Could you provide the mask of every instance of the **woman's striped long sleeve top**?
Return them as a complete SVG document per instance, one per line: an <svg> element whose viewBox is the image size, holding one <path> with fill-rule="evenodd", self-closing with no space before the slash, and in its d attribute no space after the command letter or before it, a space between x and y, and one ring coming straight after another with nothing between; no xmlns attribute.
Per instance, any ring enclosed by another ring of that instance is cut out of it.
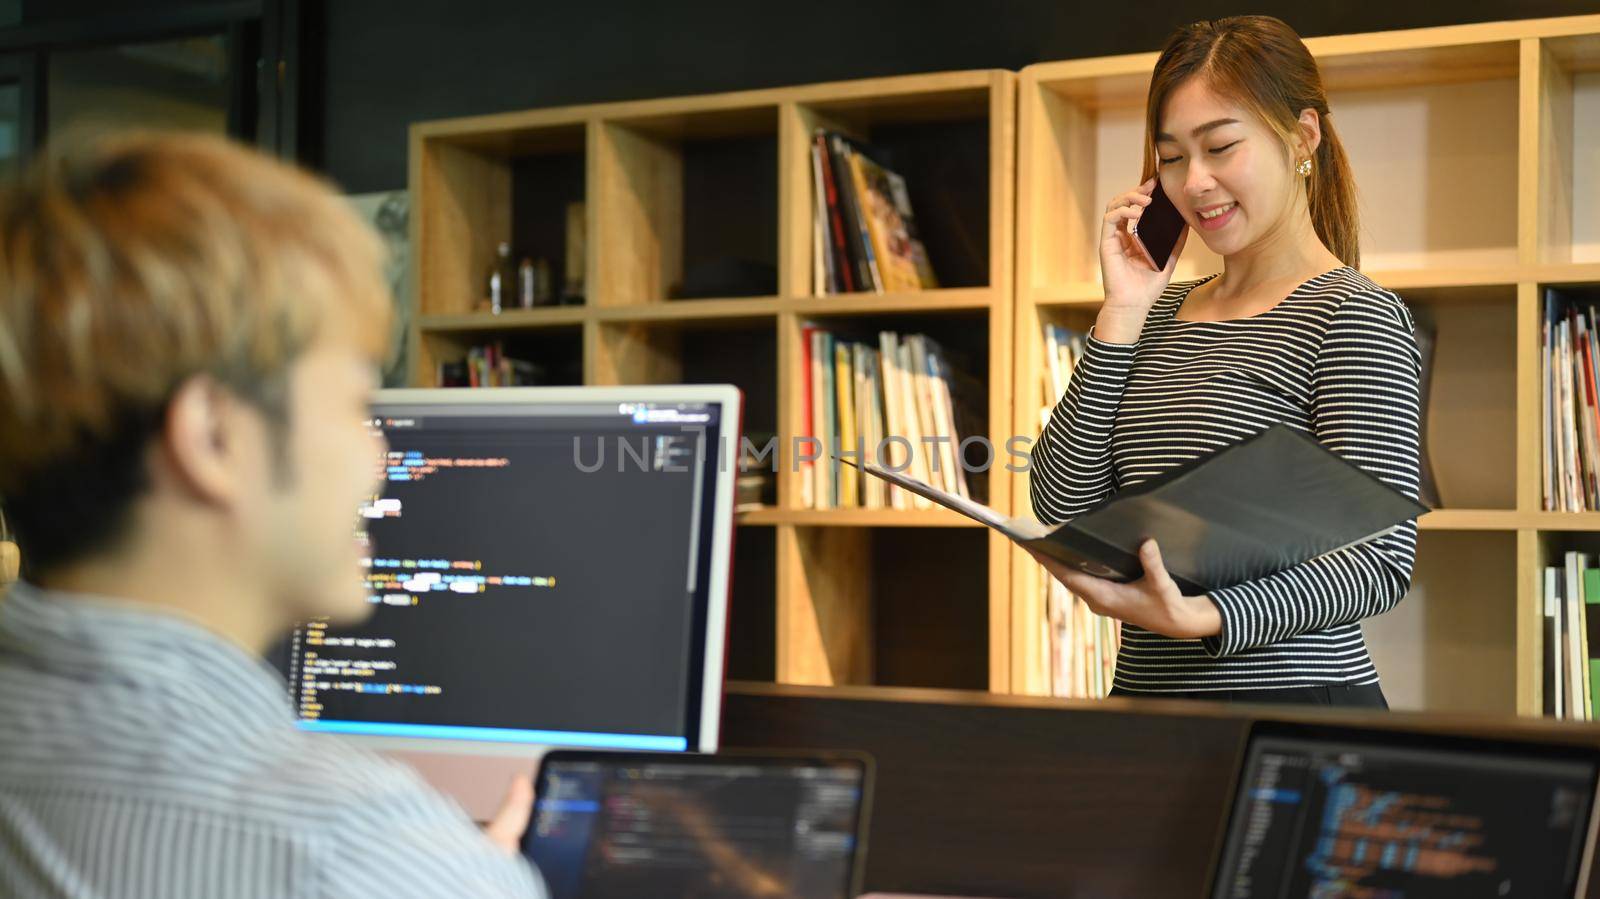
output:
<svg viewBox="0 0 1600 899"><path fill-rule="evenodd" d="M1222 321L1190 321L1174 318L1188 292L1206 279L1169 285L1152 308L1136 345L1110 344L1089 335L1086 351L1032 453L1030 482L1034 512L1043 523L1058 523L1083 513L1117 491L1284 422L1311 435L1338 454L1415 499L1418 494L1420 358L1410 316L1401 299L1347 266L1308 280L1272 309L1251 317ZM1114 685L1132 692L1232 690L1378 682L1360 627L1361 620L1390 610L1409 589L1416 546L1416 524L1412 522L1386 535L1319 557L1273 575L1210 592L1224 622L1219 636L1177 640L1125 624Z"/></svg>

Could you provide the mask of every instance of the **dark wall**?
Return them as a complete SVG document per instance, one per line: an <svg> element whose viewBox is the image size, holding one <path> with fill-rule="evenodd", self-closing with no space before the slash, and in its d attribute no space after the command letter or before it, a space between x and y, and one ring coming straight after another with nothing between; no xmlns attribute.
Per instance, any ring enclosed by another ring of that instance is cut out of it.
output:
<svg viewBox="0 0 1600 899"><path fill-rule="evenodd" d="M1155 50L1175 26L1189 21L1243 13L1275 14L1306 36L1600 12L1600 0L1435 0L1400 3L1349 3L1342 0L1276 0L1250 5L1234 0L1145 0L1139 3L1079 3L1054 0L813 0L805 4L764 4L726 0L348 0L297 0L309 13L308 51L325 65L319 95L307 98L312 132L306 154L351 192L391 189L406 184L407 125L414 121L536 107L737 90L866 77L973 68L1019 69L1033 62ZM125 0L21 0L23 25L55 24L131 14ZM185 8L252 5L240 0L143 0L139 16Z"/></svg>
<svg viewBox="0 0 1600 899"><path fill-rule="evenodd" d="M1155 50L1176 24L1246 12L1277 15L1305 36L1600 12L1600 0L1434 0L1427 2L1353 4L1339 0L1271 0L1253 5L1219 0L1146 0L1140 3L1079 3L1057 0L816 0L803 4L766 4L717 0L678 3L644 0L331 0L324 11L326 85L320 163L351 193L402 187L406 181L406 127L412 121L537 107L790 85L840 79L972 68L1016 69L1039 61Z"/></svg>

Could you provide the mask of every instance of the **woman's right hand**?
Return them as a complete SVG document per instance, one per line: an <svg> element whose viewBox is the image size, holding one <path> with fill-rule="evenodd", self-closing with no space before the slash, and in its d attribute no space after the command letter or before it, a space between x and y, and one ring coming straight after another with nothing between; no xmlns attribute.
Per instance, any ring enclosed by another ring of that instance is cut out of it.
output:
<svg viewBox="0 0 1600 899"><path fill-rule="evenodd" d="M1184 229L1164 269L1160 272L1152 270L1126 230L1127 223L1139 221L1145 207L1151 203L1156 180L1152 178L1133 190L1118 196L1108 204L1103 220L1099 252L1104 292L1103 313L1140 324L1170 281L1189 232Z"/></svg>

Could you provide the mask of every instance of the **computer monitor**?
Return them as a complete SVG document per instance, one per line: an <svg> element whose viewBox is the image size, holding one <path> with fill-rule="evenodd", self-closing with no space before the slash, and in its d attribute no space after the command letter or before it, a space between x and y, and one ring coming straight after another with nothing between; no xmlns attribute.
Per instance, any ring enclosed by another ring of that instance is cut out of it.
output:
<svg viewBox="0 0 1600 899"><path fill-rule="evenodd" d="M350 736L409 761L481 818L494 808L514 770L532 772L537 756L552 746L662 751L712 751L717 747L741 397L732 386L642 386L609 388L526 388L381 391L372 409L372 423L389 441L383 491L360 511L369 548L363 575L373 615L357 626L312 621L296 629L280 656L302 729Z"/></svg>
<svg viewBox="0 0 1600 899"><path fill-rule="evenodd" d="M545 757L540 769L534 815L523 839L523 851L540 869L553 899L601 899L614 896L779 897L786 899L852 899L858 894L865 855L872 782L870 759L855 753L673 755L559 749Z"/></svg>
<svg viewBox="0 0 1600 899"><path fill-rule="evenodd" d="M1496 896L1574 897L1586 882L1593 839L1600 749L1575 745L1489 741L1396 731L1262 722L1252 725L1208 893L1214 899L1279 899L1332 896L1403 896L1415 899Z"/></svg>

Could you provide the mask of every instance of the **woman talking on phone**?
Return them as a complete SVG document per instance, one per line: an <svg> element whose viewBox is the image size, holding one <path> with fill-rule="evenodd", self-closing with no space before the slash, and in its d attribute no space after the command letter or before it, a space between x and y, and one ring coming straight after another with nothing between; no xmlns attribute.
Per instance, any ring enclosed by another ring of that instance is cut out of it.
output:
<svg viewBox="0 0 1600 899"><path fill-rule="evenodd" d="M1250 15L1185 26L1171 38L1156 63L1147 103L1144 183L1109 202L1098 243L1105 299L1072 378L1033 451L1031 481L1034 512L1046 524L1071 519L1113 493L1282 423L1309 434L1334 452L1414 499L1418 492L1420 360L1410 317L1400 298L1360 275L1355 185L1331 118L1316 63L1293 30L1277 19ZM1159 546L1148 540L1139 553L1146 575L1126 584L1099 579L1044 559L1047 569L1095 611L1124 622L1111 694L1387 707L1359 622L1393 608L1410 587L1417 528L1414 521L1383 536L1324 555L1270 576L1193 596L1183 595L1161 565ZM1137 234L1141 216L1155 233L1159 187L1187 226L1169 257L1149 262ZM1223 271L1195 281L1170 282L1189 230L1224 259Z"/></svg>

